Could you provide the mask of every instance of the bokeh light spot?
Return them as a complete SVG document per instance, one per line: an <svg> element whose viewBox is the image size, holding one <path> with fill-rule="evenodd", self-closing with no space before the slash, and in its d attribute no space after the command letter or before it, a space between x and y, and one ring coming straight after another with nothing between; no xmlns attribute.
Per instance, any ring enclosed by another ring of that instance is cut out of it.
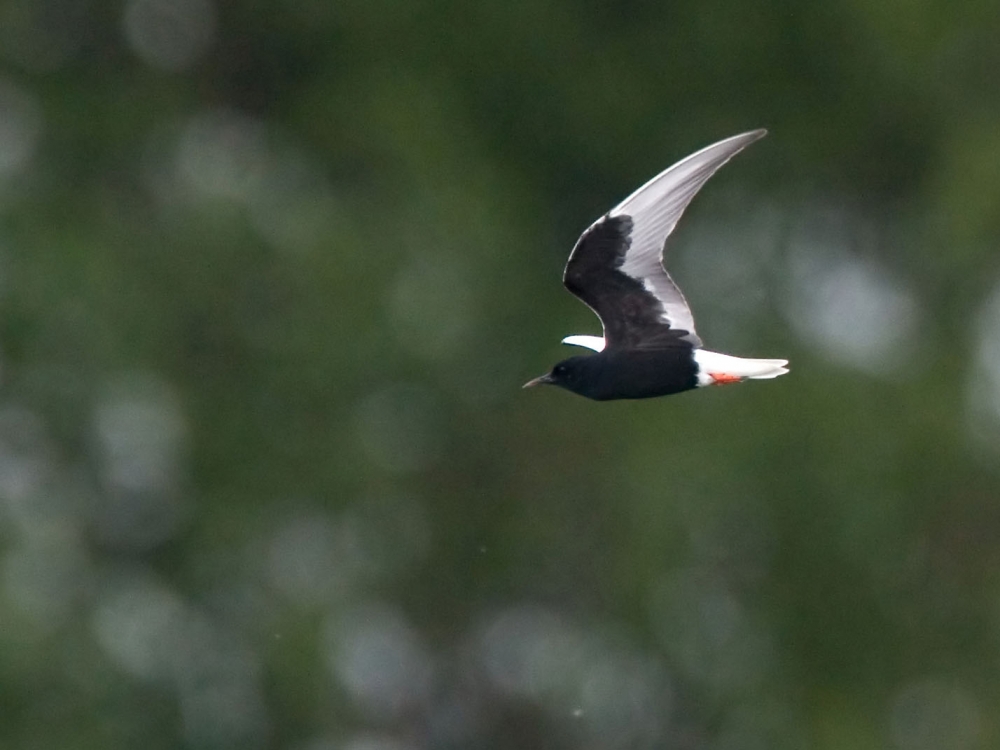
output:
<svg viewBox="0 0 1000 750"><path fill-rule="evenodd" d="M347 530L336 526L328 517L315 513L289 520L276 532L270 544L268 569L271 580L278 589L292 600L303 605L318 605L347 592L358 582L365 565L364 554L359 540Z"/></svg>
<svg viewBox="0 0 1000 750"><path fill-rule="evenodd" d="M429 699L433 681L434 662L418 634L396 608L382 603L364 603L331 617L326 627L326 657L331 670L363 713L380 720L398 719L408 711L424 706Z"/></svg>
<svg viewBox="0 0 1000 750"><path fill-rule="evenodd" d="M185 515L179 486L183 484L186 422L177 397L168 384L149 373L124 374L110 386L95 410L94 425L104 486L95 509L94 521L103 538L109 542L130 547L149 547L160 543L171 536Z"/></svg>
<svg viewBox="0 0 1000 750"><path fill-rule="evenodd" d="M805 341L816 346L833 360L875 375L893 374L912 361L916 343L919 306L913 293L898 279L893 277L872 260L864 260L819 238L801 237L793 247L790 263L791 290L786 309L788 320Z"/></svg>
<svg viewBox="0 0 1000 750"><path fill-rule="evenodd" d="M172 676L176 655L177 639L182 631L185 614L183 601L170 590L144 576L134 576L131 580L113 579L114 584L100 600L93 614L92 625L97 641L116 664L134 677L149 681L166 679Z"/></svg>
<svg viewBox="0 0 1000 750"><path fill-rule="evenodd" d="M972 696L961 688L934 680L924 680L906 685L900 689L893 700L890 712L890 729L893 745L900 750L967 750L978 746L981 739L981 719L979 710Z"/></svg>
<svg viewBox="0 0 1000 750"><path fill-rule="evenodd" d="M147 64L166 71L176 72L188 69L200 60L208 50L214 35L215 21L215 9L210 0L130 0L125 9L123 21L125 35L134 52Z"/></svg>
<svg viewBox="0 0 1000 750"><path fill-rule="evenodd" d="M563 688L568 674L576 672L588 646L583 635L555 612L536 607L525 606L507 610L490 619L480 634L479 646L486 673L497 688L511 695L538 700Z"/></svg>
<svg viewBox="0 0 1000 750"><path fill-rule="evenodd" d="M329 253L327 243L332 234L341 240L347 218L342 210L326 177L321 171L315 158L296 149L286 147L272 149L257 188L248 194L250 220L255 230L276 249L286 252L303 253L321 249Z"/></svg>
<svg viewBox="0 0 1000 750"><path fill-rule="evenodd" d="M268 165L269 151L263 123L247 115L224 109L201 112L189 120L182 133L177 152L177 169L183 185L203 196L241 201L245 201L259 189Z"/></svg>
<svg viewBox="0 0 1000 750"><path fill-rule="evenodd" d="M772 662L772 643L766 631L751 620L743 605L722 583L695 569L680 569L669 576L656 587L651 598L653 623L665 648L685 675L720 694L757 685L763 680Z"/></svg>
<svg viewBox="0 0 1000 750"><path fill-rule="evenodd" d="M33 95L4 78L0 78L0 181L5 180L23 169L34 154L40 136L42 125L42 117L40 108Z"/></svg>
<svg viewBox="0 0 1000 750"><path fill-rule="evenodd" d="M46 504L40 501L43 488L50 480L54 470L48 438L43 424L35 413L23 407L11 405L0 409L0 502L6 518L18 524L23 531L30 533L40 524L44 522Z"/></svg>
<svg viewBox="0 0 1000 750"><path fill-rule="evenodd" d="M976 336L973 362L967 393L969 424L973 435L990 453L996 453L1000 448L1000 284L982 305L975 328Z"/></svg>

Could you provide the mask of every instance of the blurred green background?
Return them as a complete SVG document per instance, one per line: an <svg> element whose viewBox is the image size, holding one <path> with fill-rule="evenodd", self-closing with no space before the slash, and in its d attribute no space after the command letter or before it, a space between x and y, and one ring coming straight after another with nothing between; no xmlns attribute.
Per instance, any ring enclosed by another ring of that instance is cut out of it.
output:
<svg viewBox="0 0 1000 750"><path fill-rule="evenodd" d="M995 2L726 2L357 0L274 3L206 0L4 0L0 19L0 748L277 748L292 750L586 749L773 750L967 750L1000 746L1000 10ZM672 238L671 269L688 294L709 349L792 361L788 377L643 402L593 403L554 389L521 392L520 385L568 354L562 336L600 331L597 319L560 286L561 267L581 230L654 173L712 141L760 126L771 132L709 182Z"/></svg>

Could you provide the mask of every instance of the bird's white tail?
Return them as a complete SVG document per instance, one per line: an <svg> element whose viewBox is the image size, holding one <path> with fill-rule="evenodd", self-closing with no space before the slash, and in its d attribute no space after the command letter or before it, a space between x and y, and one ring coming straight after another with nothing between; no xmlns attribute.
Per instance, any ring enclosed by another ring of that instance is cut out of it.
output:
<svg viewBox="0 0 1000 750"><path fill-rule="evenodd" d="M694 357L699 369L698 376L699 386L736 382L745 379L771 379L790 372L787 367L788 361L781 359L746 359L700 349L695 349Z"/></svg>

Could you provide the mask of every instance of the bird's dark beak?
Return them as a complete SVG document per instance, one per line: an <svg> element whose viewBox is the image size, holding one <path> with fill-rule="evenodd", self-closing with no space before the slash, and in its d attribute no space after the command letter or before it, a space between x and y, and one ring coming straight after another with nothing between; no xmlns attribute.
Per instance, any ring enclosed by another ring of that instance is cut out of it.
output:
<svg viewBox="0 0 1000 750"><path fill-rule="evenodd" d="M551 384L554 382L550 372L546 374L533 379L524 384L521 388L529 388L544 384Z"/></svg>

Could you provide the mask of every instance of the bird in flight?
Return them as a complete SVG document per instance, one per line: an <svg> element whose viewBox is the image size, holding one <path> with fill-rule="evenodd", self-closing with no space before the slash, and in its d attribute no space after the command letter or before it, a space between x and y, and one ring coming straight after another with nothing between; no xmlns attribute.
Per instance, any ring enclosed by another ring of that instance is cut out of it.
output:
<svg viewBox="0 0 1000 750"><path fill-rule="evenodd" d="M762 129L737 135L708 146L658 174L589 227L578 240L564 270L563 285L597 314L603 326L604 336L575 335L564 338L563 343L593 349L597 354L572 357L556 364L549 373L525 383L525 388L543 384L556 385L593 400L638 399L668 395L708 385L733 383L748 379L771 379L788 372L786 359L744 359L704 349L695 329L693 315L683 295L663 266L664 244L689 203L706 181L733 156L767 133Z"/></svg>

